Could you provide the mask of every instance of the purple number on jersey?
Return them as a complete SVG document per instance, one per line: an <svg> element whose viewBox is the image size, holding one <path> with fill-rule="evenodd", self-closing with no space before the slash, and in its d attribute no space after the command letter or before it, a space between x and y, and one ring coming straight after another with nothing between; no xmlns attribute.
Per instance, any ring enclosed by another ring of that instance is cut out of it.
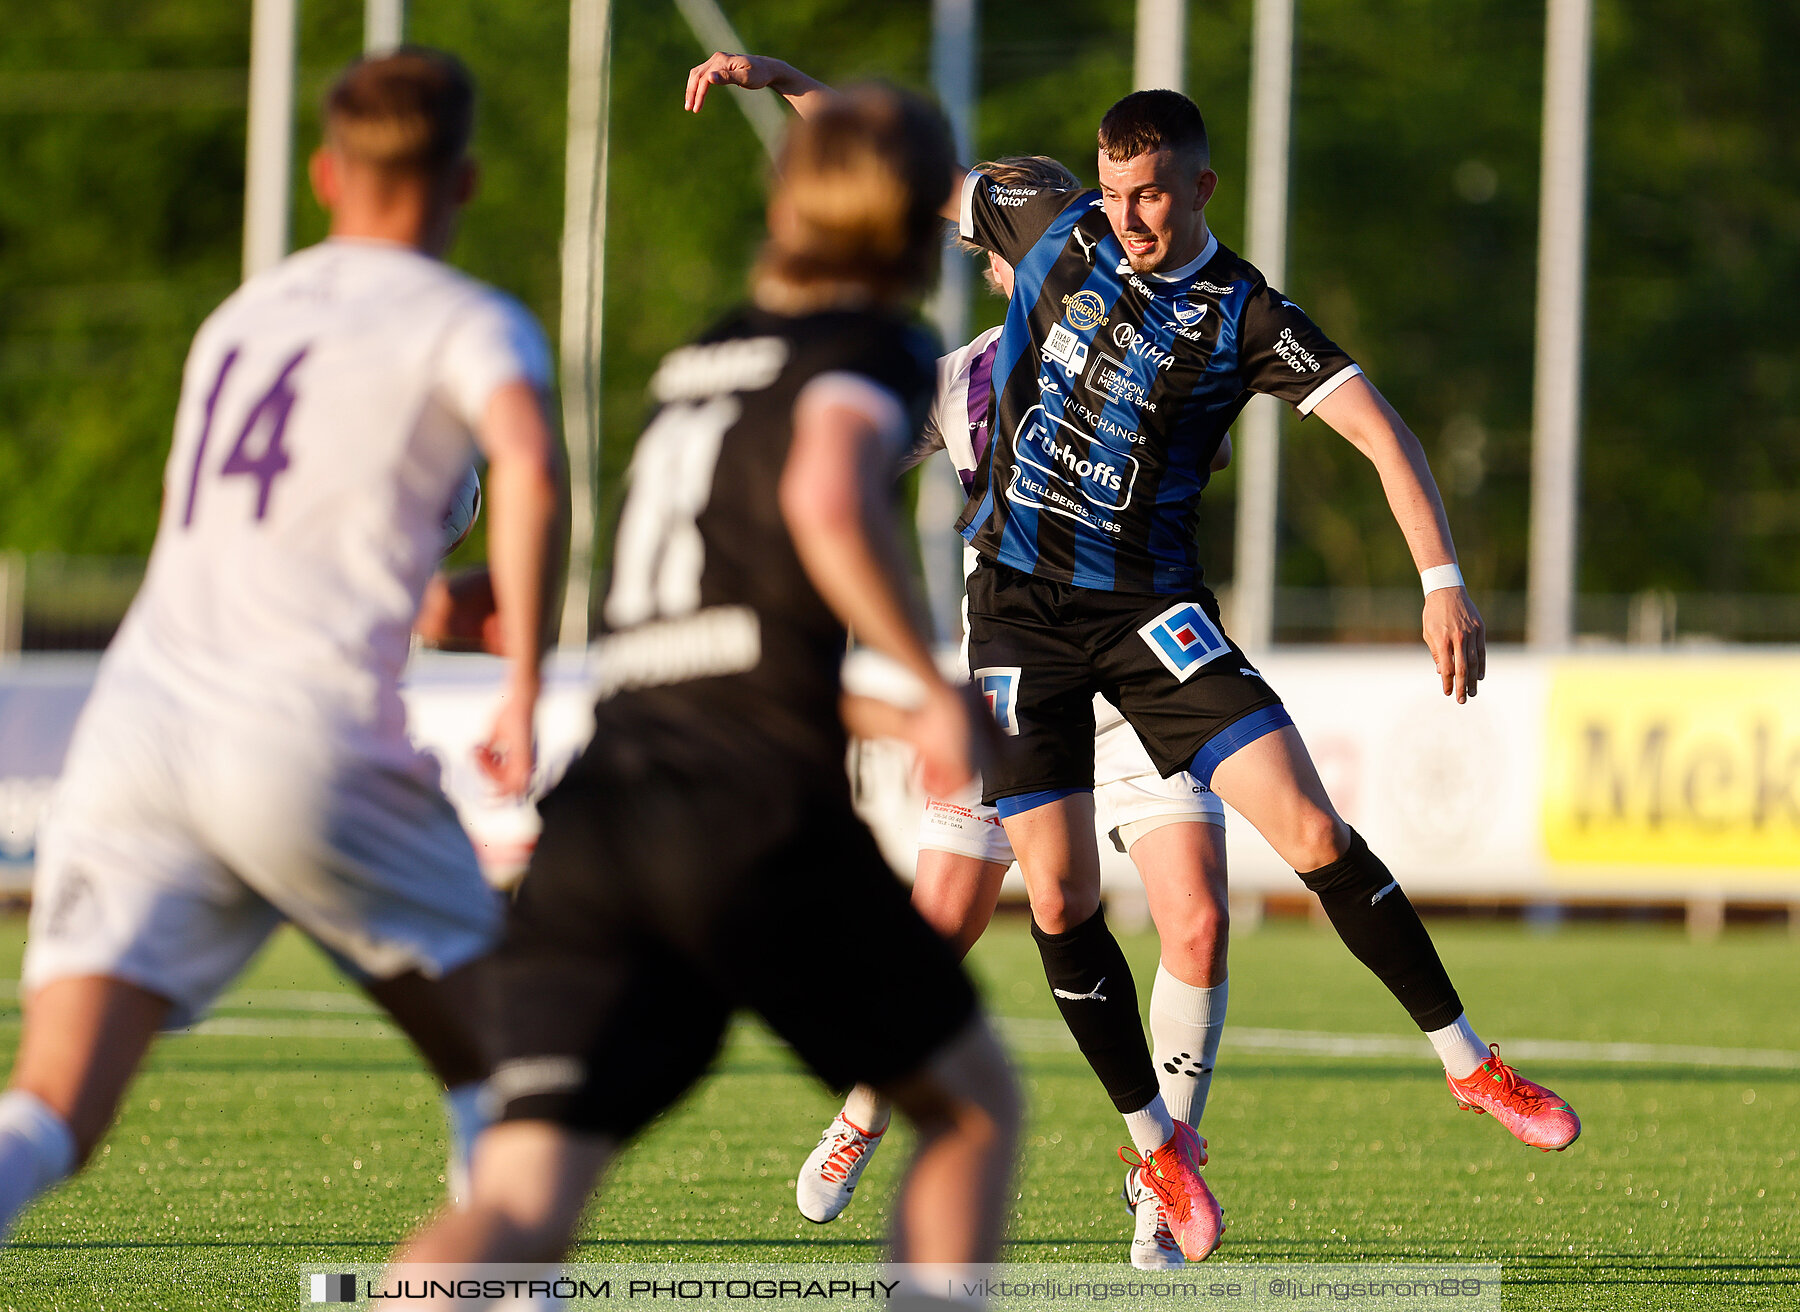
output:
<svg viewBox="0 0 1800 1312"><path fill-rule="evenodd" d="M292 463L281 441L296 397L290 378L311 349L304 346L284 364L271 386L251 408L231 450L220 469L221 476L246 475L257 478L259 486L255 519L260 521L265 517L274 479ZM236 346L226 353L205 403L202 426L197 443L182 523L184 528L192 525L195 513L200 476L220 396L241 352ZM252 456L246 447L252 434L266 420L270 426L269 437L260 454Z"/></svg>
<svg viewBox="0 0 1800 1312"><path fill-rule="evenodd" d="M290 382L291 375L306 357L309 347L304 347L287 361L268 391L259 399L246 418L235 444L221 467L221 476L245 475L257 478L259 486L255 519L260 521L266 516L273 481L292 464L281 442L296 396ZM247 448L251 435L266 417L270 426L269 437L260 455L251 456Z"/></svg>
<svg viewBox="0 0 1800 1312"><path fill-rule="evenodd" d="M239 350L233 347L224 357L217 376L205 403L202 428L197 442L195 458L191 473L183 520L183 528L191 526L194 515L201 467L209 440L216 406L227 379L238 358Z"/></svg>

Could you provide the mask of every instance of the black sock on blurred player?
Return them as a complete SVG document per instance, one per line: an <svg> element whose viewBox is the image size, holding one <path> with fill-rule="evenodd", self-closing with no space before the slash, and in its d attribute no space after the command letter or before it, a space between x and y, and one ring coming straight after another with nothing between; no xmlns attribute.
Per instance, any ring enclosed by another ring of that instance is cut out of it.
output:
<svg viewBox="0 0 1800 1312"><path fill-rule="evenodd" d="M1320 899L1332 925L1350 951L1384 983L1424 1031L1434 1031L1455 1022L1464 1008L1415 909L1381 860L1371 852L1362 837L1352 829L1350 846L1338 860L1311 872L1298 872L1301 879Z"/></svg>
<svg viewBox="0 0 1800 1312"><path fill-rule="evenodd" d="M1034 920L1031 926L1056 1003L1078 1045L1117 1108L1122 1113L1138 1112L1159 1096L1160 1090L1140 1019L1134 981L1124 955L1105 922L1103 910L1097 909L1087 921L1061 934L1046 933Z"/></svg>

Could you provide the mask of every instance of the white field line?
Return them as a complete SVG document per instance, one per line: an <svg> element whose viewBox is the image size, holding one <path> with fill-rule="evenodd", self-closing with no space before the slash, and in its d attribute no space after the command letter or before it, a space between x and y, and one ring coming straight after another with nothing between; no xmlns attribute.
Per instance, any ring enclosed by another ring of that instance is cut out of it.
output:
<svg viewBox="0 0 1800 1312"><path fill-rule="evenodd" d="M341 1013L360 1015L383 1015L378 1005L361 994L322 990L244 989L228 992L217 1004L222 1009L253 1008L287 1011ZM19 982L15 980L0 980L0 1000L17 1000L19 996Z"/></svg>
<svg viewBox="0 0 1800 1312"><path fill-rule="evenodd" d="M295 990L242 990L225 996L220 1005L223 1010L253 1007L282 1011L335 1013L343 1019L214 1015L179 1035L262 1038L394 1039L400 1034L372 1002L356 994ZM1800 1070L1800 1051L1791 1050L1532 1039L1516 1039L1503 1044L1504 1055L1517 1059L1698 1068L1723 1067ZM1420 1035L1356 1034L1227 1026L1222 1048L1272 1054L1362 1059L1399 1057L1435 1060L1428 1042ZM1011 1047L1022 1052L1071 1052L1076 1047L1062 1021L1036 1018L997 1017L997 1026ZM757 1026L743 1037L754 1043L774 1045L778 1042ZM0 980L0 999L17 997L16 982ZM6 1017L0 1028L16 1028L18 1020Z"/></svg>
<svg viewBox="0 0 1800 1312"><path fill-rule="evenodd" d="M249 1017L211 1017L194 1026L165 1034L164 1039L180 1039L188 1037L226 1037L273 1040L282 1039L403 1040L404 1036L399 1029L383 1018L374 1017L364 1020L338 1019L320 1019L316 1020ZM20 1019L14 1016L0 1018L0 1032L17 1031L20 1027Z"/></svg>
<svg viewBox="0 0 1800 1312"><path fill-rule="evenodd" d="M228 993L219 1003L220 1007L229 1009L252 1007L286 1011L311 1011L365 1015L383 1015L381 1008L370 999L360 994L340 992L267 989L263 990L239 990Z"/></svg>
<svg viewBox="0 0 1800 1312"><path fill-rule="evenodd" d="M371 1017L365 1020L339 1019L308 1020L279 1018L212 1016L185 1030L175 1032L169 1036L239 1037L259 1039L297 1038L320 1039L371 1039L396 1040L405 1038L400 1030L384 1017Z"/></svg>
<svg viewBox="0 0 1800 1312"><path fill-rule="evenodd" d="M1690 1067L1730 1067L1800 1070L1800 1051L1681 1045L1518 1039L1501 1045L1508 1058L1555 1060L1596 1063ZM1428 1041L1421 1035L1352 1034L1227 1026L1221 1048L1276 1054L1366 1058L1402 1057L1436 1060ZM1000 1017L998 1025L1010 1044L1021 1051L1074 1051L1074 1042L1060 1021Z"/></svg>

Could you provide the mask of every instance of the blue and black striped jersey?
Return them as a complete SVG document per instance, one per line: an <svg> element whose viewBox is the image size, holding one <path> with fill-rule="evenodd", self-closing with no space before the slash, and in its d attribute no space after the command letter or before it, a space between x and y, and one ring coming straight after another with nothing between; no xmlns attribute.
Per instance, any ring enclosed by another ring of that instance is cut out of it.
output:
<svg viewBox="0 0 1800 1312"><path fill-rule="evenodd" d="M993 435L958 528L978 553L1045 578L1094 589L1157 594L1187 590L1202 578L1197 549L1198 504L1215 450L1253 392L1277 395L1305 414L1360 369L1291 302L1270 287L1256 269L1211 238L1197 259L1177 270L1134 274L1102 210L1099 192L1004 187L972 172L962 194L961 233L1014 265L1015 285L992 371Z"/></svg>

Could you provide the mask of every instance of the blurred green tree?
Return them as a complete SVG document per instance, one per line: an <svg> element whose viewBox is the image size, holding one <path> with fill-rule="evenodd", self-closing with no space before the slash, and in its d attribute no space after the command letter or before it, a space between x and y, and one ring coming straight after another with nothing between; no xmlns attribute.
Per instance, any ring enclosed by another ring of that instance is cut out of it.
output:
<svg viewBox="0 0 1800 1312"><path fill-rule="evenodd" d="M1800 50L1800 11L1780 0L1707 8L1598 0L1580 583L1584 590L1800 590L1800 367L1793 288L1800 278L1800 104L1785 79ZM237 281L249 8L182 0L49 0L9 14L0 68L0 460L0 547L131 554L148 549L184 345L201 318ZM1312 0L1302 11L1296 70L1289 292L1356 356L1423 438L1450 506L1467 572L1478 588L1520 590L1525 579L1542 9L1489 0L1446 6L1419 0ZM658 357L738 299L760 234L761 150L739 114L722 104L697 121L679 108L683 74L703 54L671 2L617 4L603 386L603 485L615 491L642 413L642 388ZM414 38L462 53L482 83L483 193L467 215L455 262L521 295L554 332L559 297L567 8L543 0L440 0L412 6ZM986 0L977 145L979 153L1050 152L1092 180L1094 124L1129 86L1132 8L1053 0ZM1288 424L1283 467L1282 582L1295 585L1407 585L1412 571L1369 468L1320 424ZM927 82L930 5L819 0L724 0L744 39L835 81L879 75L917 87ZM1242 239L1250 0L1190 7L1187 86L1208 116L1221 183L1211 219L1228 245ZM303 160L317 134L317 93L360 41L360 0L304 0L294 240L317 240L324 220L304 189ZM1225 473L1205 499L1203 555L1215 582L1230 579L1233 473ZM975 322L994 322L999 305L978 295Z"/></svg>

